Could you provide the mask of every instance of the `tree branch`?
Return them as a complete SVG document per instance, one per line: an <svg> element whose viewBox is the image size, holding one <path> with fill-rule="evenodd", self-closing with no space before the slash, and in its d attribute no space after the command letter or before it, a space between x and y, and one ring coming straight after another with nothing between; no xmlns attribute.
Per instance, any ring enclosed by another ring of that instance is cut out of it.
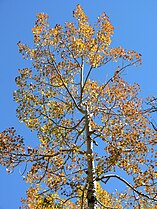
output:
<svg viewBox="0 0 157 209"><path fill-rule="evenodd" d="M39 113L45 117L47 117L47 119L49 119L51 121L58 127L70 130L74 130L76 127L77 129L77 127L85 118L85 116L83 117L82 118L76 125L72 127L68 127L60 125L57 123L51 118L50 118L45 114L41 112Z"/></svg>
<svg viewBox="0 0 157 209"><path fill-rule="evenodd" d="M60 78L61 81L64 87L68 93L74 103L76 108L81 112L82 112L78 105L77 104L76 100L75 99L69 90L65 83L59 70L57 67L57 66L53 59L51 57L52 63L48 63L52 65L53 65L53 66L57 73Z"/></svg>
<svg viewBox="0 0 157 209"><path fill-rule="evenodd" d="M134 61L136 62L130 63L127 65L126 65L117 71L116 70L116 75L120 74L124 69L133 65L139 62L139 60ZM115 73L105 84L103 87L103 89L112 81L115 76Z"/></svg>
<svg viewBox="0 0 157 209"><path fill-rule="evenodd" d="M136 189L127 181L121 177L115 174L107 174L109 175L105 175L99 178L98 176L96 179L96 181L100 181L104 179L109 179L107 181L111 178L116 178L123 182L124 183L129 187L136 193L139 195L151 200L156 201L157 201L157 199L153 198L152 198L149 196L145 194L140 192Z"/></svg>

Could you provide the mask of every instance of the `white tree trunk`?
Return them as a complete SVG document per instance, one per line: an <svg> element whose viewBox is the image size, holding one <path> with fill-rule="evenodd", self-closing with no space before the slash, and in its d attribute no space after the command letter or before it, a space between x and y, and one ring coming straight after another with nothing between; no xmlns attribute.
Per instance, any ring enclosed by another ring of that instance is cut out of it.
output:
<svg viewBox="0 0 157 209"><path fill-rule="evenodd" d="M91 209L96 209L97 202L96 201L96 183L94 178L95 170L93 154L93 141L91 137L91 132L90 119L90 115L88 109L88 107L86 107L86 113L85 117L86 125L86 131L87 149L87 160L88 168L87 173L88 191L87 196L88 204L88 208Z"/></svg>

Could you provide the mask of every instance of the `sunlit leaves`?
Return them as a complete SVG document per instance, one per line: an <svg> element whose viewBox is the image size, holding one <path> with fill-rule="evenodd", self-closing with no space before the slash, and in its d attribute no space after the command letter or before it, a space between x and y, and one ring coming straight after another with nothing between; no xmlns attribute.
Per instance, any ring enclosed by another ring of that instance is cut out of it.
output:
<svg viewBox="0 0 157 209"><path fill-rule="evenodd" d="M23 153L23 154L25 153L24 146L23 138L15 133L16 132L14 128L10 128L0 133L0 161L1 165L6 166L8 172L12 172L13 168L17 166L19 163L19 158L18 154Z"/></svg>
<svg viewBox="0 0 157 209"><path fill-rule="evenodd" d="M122 78L122 74L126 68L135 65L141 64L141 55L132 50L126 50L122 47L112 47L111 42L114 28L106 14L102 13L93 27L89 22L87 16L79 4L73 14L75 22L66 22L64 27L58 24L52 28L48 25L48 15L41 13L37 15L37 19L32 30L34 38L34 46L30 47L20 42L18 43L19 51L25 59L31 59L32 67L19 70L19 76L15 79L18 89L13 93L14 99L18 104L17 115L20 121L25 123L27 127L36 132L40 143L35 148L24 146L22 137L16 135L13 128L0 133L0 152L1 158L0 163L10 169L22 163L27 163L24 170L26 182L32 184L27 191L27 197L22 208L82 208L87 207L89 199L89 189L95 196L95 203L103 208L107 207L116 208L136 208L139 204L148 206L150 201L156 200L156 174L155 168L156 158L155 147L157 134L150 126L149 115L142 109L142 100L138 96L140 89L138 84L129 84ZM109 171L115 173L120 169L131 178L133 186L115 174L114 177L127 185L130 189L129 193L110 195L97 182L110 183ZM114 73L108 72L111 77L107 81L102 72L100 81L93 80L95 68L107 71L107 64L113 62L115 69ZM90 190L90 184L94 187ZM29 169L26 168L29 163Z"/></svg>
<svg viewBox="0 0 157 209"><path fill-rule="evenodd" d="M32 27L32 32L37 35L41 33L42 31L42 27L41 26L37 26L33 28Z"/></svg>

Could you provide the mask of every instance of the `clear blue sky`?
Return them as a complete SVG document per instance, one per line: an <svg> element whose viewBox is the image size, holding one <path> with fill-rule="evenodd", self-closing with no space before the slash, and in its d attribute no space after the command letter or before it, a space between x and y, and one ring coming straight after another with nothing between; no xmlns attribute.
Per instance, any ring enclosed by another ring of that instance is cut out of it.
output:
<svg viewBox="0 0 157 209"><path fill-rule="evenodd" d="M53 26L57 23L63 24L66 21L72 21L72 12L75 8L77 4L81 4L92 23L104 10L106 12L115 28L115 33L113 39L113 46L117 46L121 45L127 49L134 49L142 54L143 64L140 68L134 69L130 69L127 73L126 79L132 82L138 82L141 86L142 96L146 97L149 95L153 95L157 96L157 25L157 0L94 0L77 0L25 0L0 0L0 131L8 127L15 127L18 131L18 133L22 135L27 139L27 143L31 143L31 139L33 140L34 136L24 125L20 125L16 117L16 105L12 98L12 93L16 88L14 80L18 73L18 68L27 67L28 63L22 60L21 55L18 54L17 42L20 40L25 43L32 44L32 39L31 28L33 27L36 16L36 13L41 12L49 13L51 26ZM12 175L8 175L5 171L5 168L0 167L0 209L18 209L21 204L19 199L25 195L26 185L20 176L18 168Z"/></svg>

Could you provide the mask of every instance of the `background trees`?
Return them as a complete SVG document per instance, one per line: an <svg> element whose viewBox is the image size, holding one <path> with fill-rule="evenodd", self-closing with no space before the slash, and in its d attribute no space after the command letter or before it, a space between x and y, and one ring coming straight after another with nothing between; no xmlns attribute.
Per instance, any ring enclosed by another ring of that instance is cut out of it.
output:
<svg viewBox="0 0 157 209"><path fill-rule="evenodd" d="M1 133L0 141L1 155L1 164L6 166L9 171L21 163L27 163L24 170L27 174L26 180L31 185L27 192L27 199L23 201L26 208L36 208L46 197L46 201L52 194L54 204L60 204L66 207L81 208L85 207L94 208L98 205L103 208L103 201L97 194L97 187L96 182L101 182L105 184L110 184L110 179L115 178L129 187L129 192L120 193L113 197L114 201L105 203L105 207L117 208L124 207L145 207L155 205L156 197L156 186L155 157L156 132L150 128L147 111L143 111L141 104L143 102L138 98L139 86L136 84L130 85L122 78L122 74L127 67L141 63L141 55L132 50L125 51L122 47L110 47L113 28L105 12L99 17L94 28L89 24L88 18L79 4L73 14L76 23L67 22L64 27L58 24L53 28L49 28L48 21L48 15L41 13L37 15L37 20L32 30L34 37L34 47L31 48L20 42L18 44L20 52L24 58L32 60L32 68L26 68L19 70L20 76L16 77L17 90L14 94L14 99L19 105L17 109L17 116L21 122L25 122L32 131L36 131L39 139L37 148L25 147L22 137L16 135L14 129L8 129ZM115 68L114 74L107 79L105 75L105 71L110 70L111 67ZM100 81L96 81L93 74L102 71L102 77L105 77ZM122 178L119 174L119 169L124 171L129 177L129 182ZM110 65L112 61L116 65ZM70 203L70 207L65 205Z"/></svg>

